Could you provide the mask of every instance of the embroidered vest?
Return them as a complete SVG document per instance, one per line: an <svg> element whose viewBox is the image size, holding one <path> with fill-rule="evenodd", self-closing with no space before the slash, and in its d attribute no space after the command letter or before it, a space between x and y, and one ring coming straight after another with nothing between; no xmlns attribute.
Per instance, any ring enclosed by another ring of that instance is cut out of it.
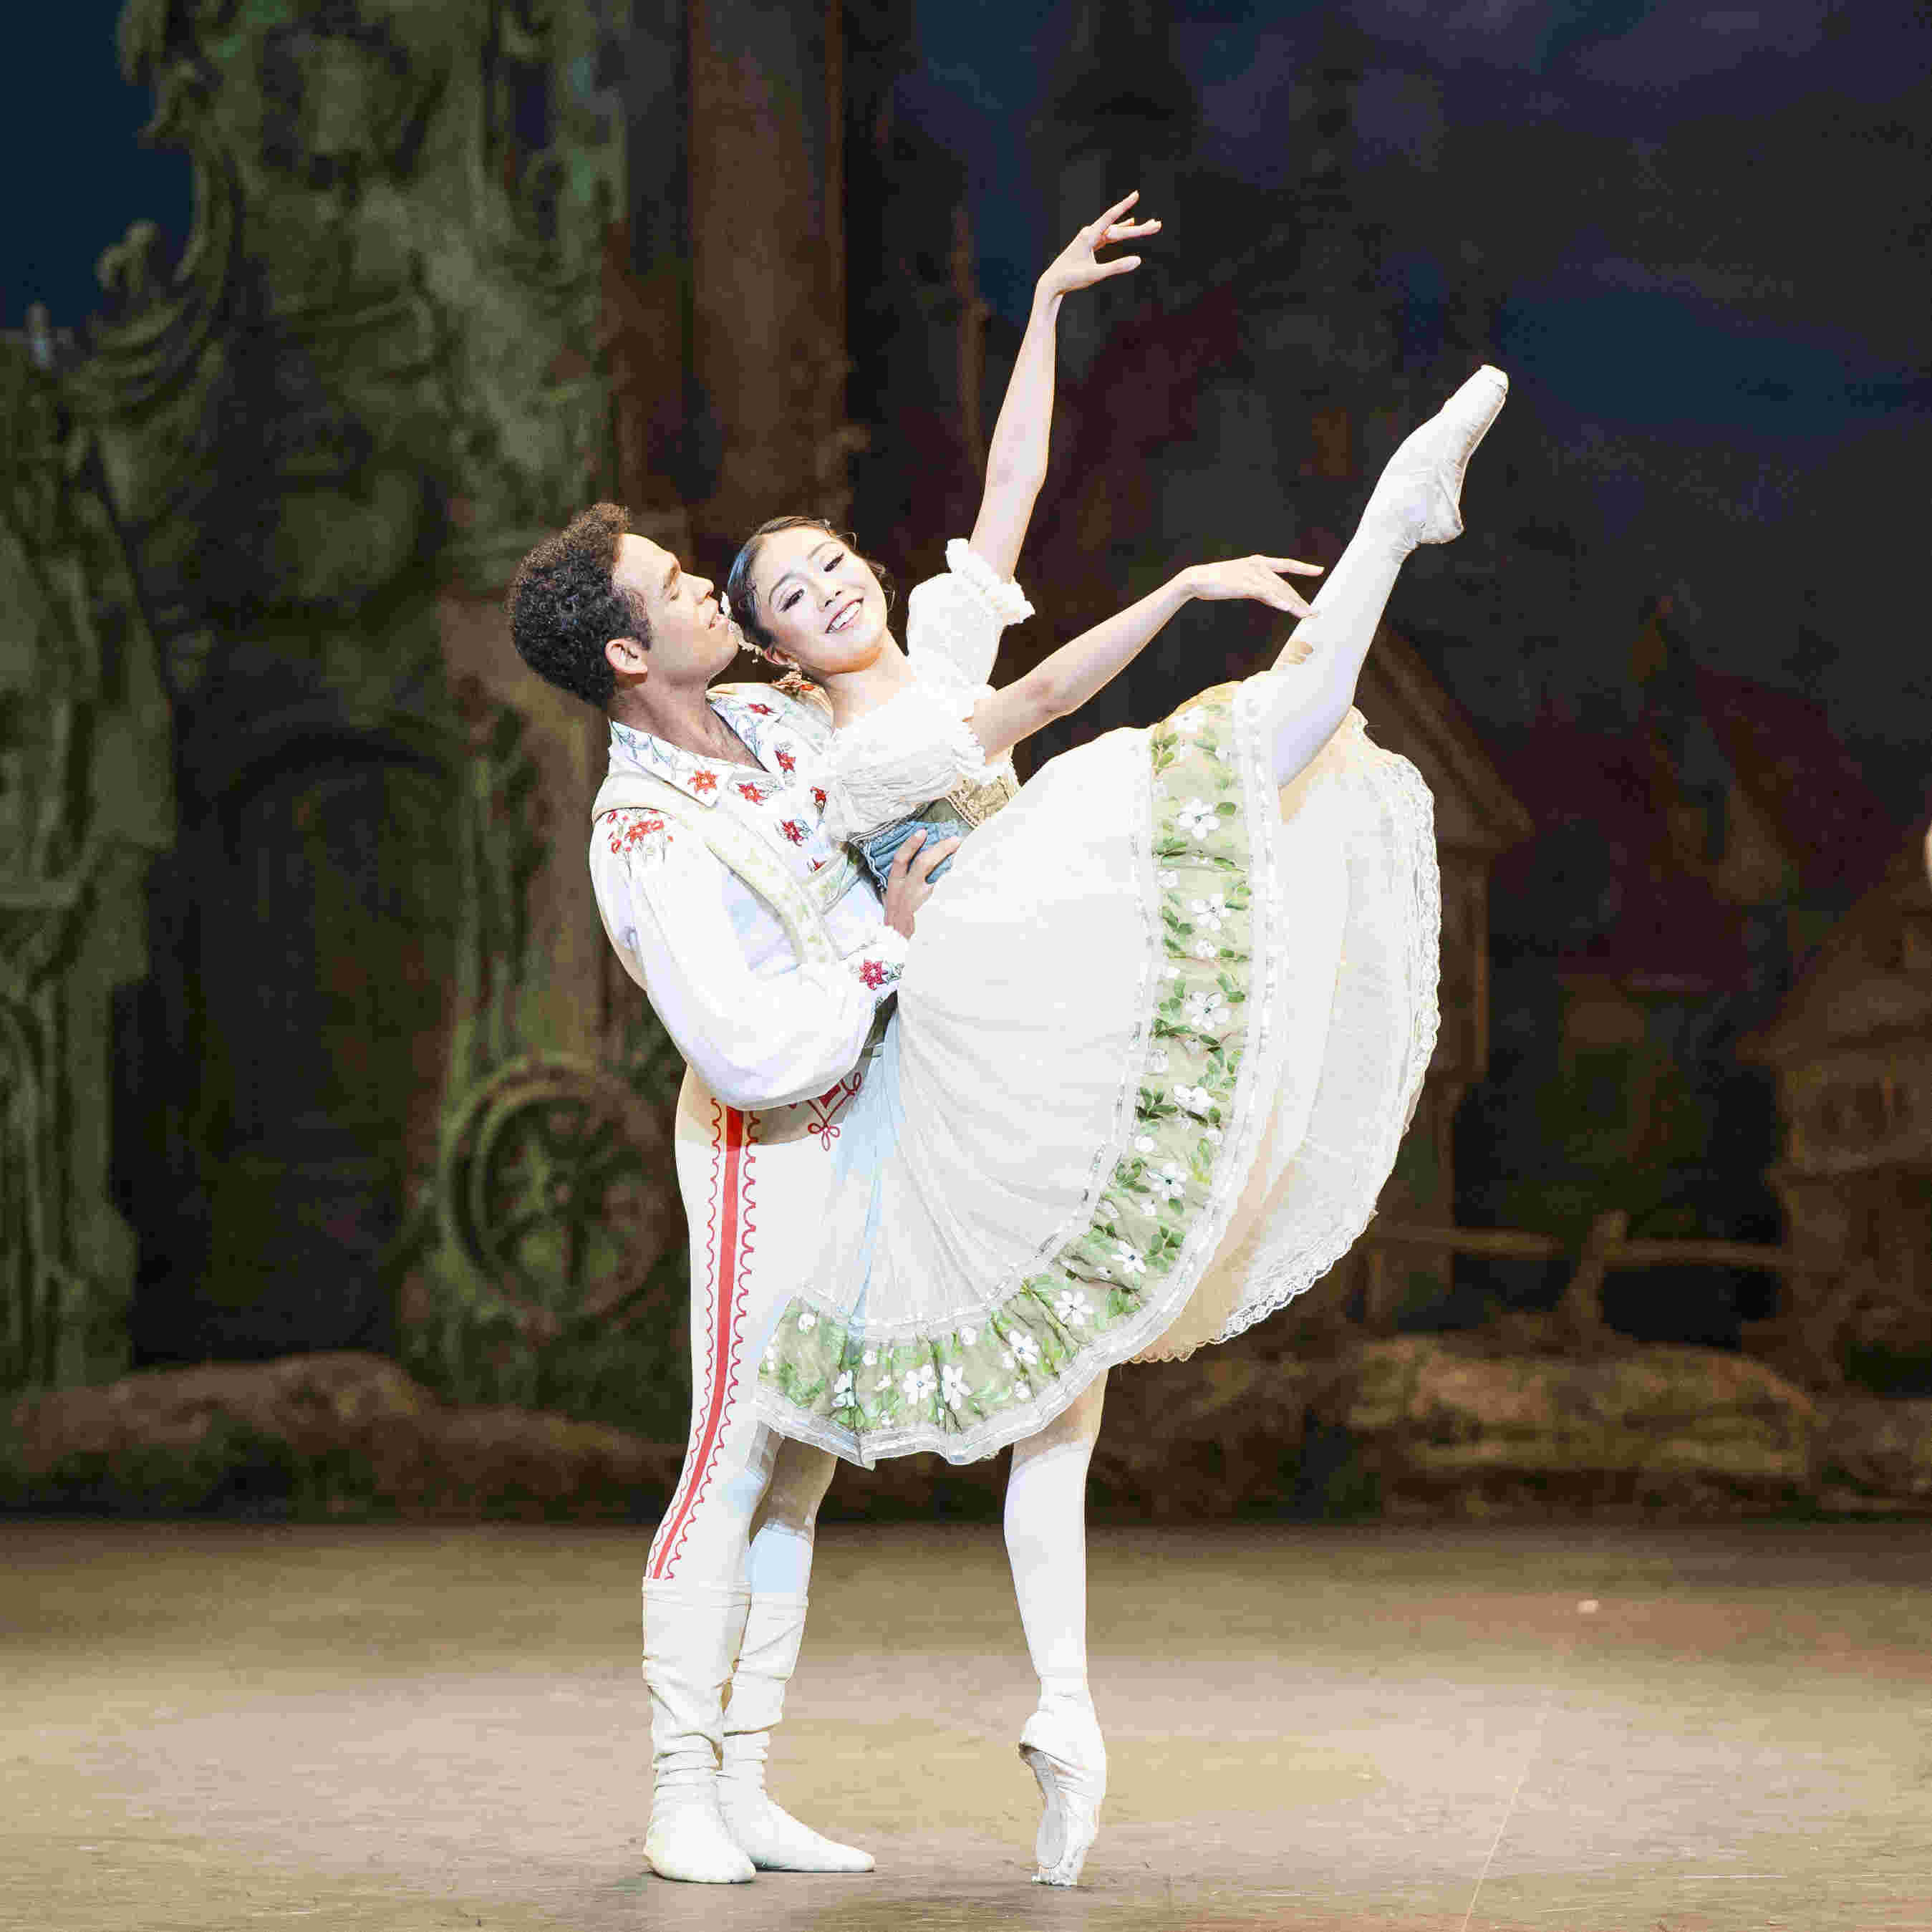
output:
<svg viewBox="0 0 1932 1932"><path fill-rule="evenodd" d="M782 925L800 964L831 964L840 957L825 929L824 915L863 874L843 847L835 860L803 880L794 874L759 810L726 790L710 806L700 805L670 782L640 770L627 769L607 774L591 810L593 826L614 811L644 808L662 816L669 825L704 844L716 859L766 903ZM787 727L818 751L830 736L830 722L813 705L770 687L760 687L762 700L782 703Z"/></svg>

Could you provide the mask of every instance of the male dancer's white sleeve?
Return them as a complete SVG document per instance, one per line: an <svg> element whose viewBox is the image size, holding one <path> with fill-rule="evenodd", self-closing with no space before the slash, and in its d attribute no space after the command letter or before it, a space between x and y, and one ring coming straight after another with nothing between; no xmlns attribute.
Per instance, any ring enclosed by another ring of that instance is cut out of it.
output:
<svg viewBox="0 0 1932 1932"><path fill-rule="evenodd" d="M853 1071L870 1036L877 1006L892 992L903 968L907 941L896 929L882 924L867 930L860 946L836 964L785 964L754 970L733 920L727 896L735 878L702 844L664 829L602 871L600 886L607 925L632 975L644 986L652 1006L694 1072L727 1105L751 1111L814 1099Z"/></svg>

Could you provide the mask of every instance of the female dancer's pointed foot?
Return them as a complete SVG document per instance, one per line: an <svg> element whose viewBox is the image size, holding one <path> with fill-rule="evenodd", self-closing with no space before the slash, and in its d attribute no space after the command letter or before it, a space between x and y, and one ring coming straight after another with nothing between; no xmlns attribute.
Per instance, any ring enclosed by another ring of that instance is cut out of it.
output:
<svg viewBox="0 0 1932 1932"><path fill-rule="evenodd" d="M1508 380L1502 370L1486 364L1461 386L1436 414L1404 440L1382 474L1364 517L1364 524L1386 521L1407 546L1448 542L1462 533L1460 496L1469 459L1501 410L1508 392Z"/></svg>
<svg viewBox="0 0 1932 1932"><path fill-rule="evenodd" d="M1097 1835L1100 1810L1106 1784L1106 1756L1102 1735L1092 1712L1044 1708L1036 1711L1023 1730L1019 1751L1040 1784L1044 1809L1036 1839L1035 1882L1061 1886L1076 1886L1085 1856Z"/></svg>

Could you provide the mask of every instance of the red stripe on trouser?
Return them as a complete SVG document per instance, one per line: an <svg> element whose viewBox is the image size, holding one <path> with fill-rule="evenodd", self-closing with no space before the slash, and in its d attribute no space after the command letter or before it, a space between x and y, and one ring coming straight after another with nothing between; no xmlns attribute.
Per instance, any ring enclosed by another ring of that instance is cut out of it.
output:
<svg viewBox="0 0 1932 1932"><path fill-rule="evenodd" d="M717 1458L725 1417L730 1408L740 1337L736 1332L742 1287L740 1270L740 1178L748 1137L746 1115L714 1101L720 1120L722 1173L722 1210L716 1208L719 1190L714 1186L716 1285L712 1308L712 1355L706 1412L687 1456L678 1490L657 1534L647 1574L652 1581L668 1581ZM718 1172L718 1160L714 1154L714 1177Z"/></svg>

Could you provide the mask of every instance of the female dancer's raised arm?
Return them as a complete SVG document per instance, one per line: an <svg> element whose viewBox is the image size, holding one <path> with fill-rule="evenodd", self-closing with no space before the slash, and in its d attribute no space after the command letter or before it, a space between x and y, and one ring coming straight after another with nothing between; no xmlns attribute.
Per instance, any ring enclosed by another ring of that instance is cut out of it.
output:
<svg viewBox="0 0 1932 1932"><path fill-rule="evenodd" d="M1046 271L1036 286L1029 320L989 446L984 493L970 541L971 548L1004 578L1012 578L1037 495L1046 474L1054 400L1058 315L1065 294L1132 271L1140 264L1137 254L1096 260L1098 248L1153 235L1162 226L1157 219L1132 223L1122 218L1139 197L1136 190L1079 232Z"/></svg>
<svg viewBox="0 0 1932 1932"><path fill-rule="evenodd" d="M1056 719L1077 709L1118 674L1190 600L1249 599L1306 619L1312 614L1311 606L1279 579L1280 572L1318 575L1323 567L1287 558L1254 556L1186 567L1157 590L1061 646L1024 676L981 700L970 715L971 729L989 758L996 756Z"/></svg>

